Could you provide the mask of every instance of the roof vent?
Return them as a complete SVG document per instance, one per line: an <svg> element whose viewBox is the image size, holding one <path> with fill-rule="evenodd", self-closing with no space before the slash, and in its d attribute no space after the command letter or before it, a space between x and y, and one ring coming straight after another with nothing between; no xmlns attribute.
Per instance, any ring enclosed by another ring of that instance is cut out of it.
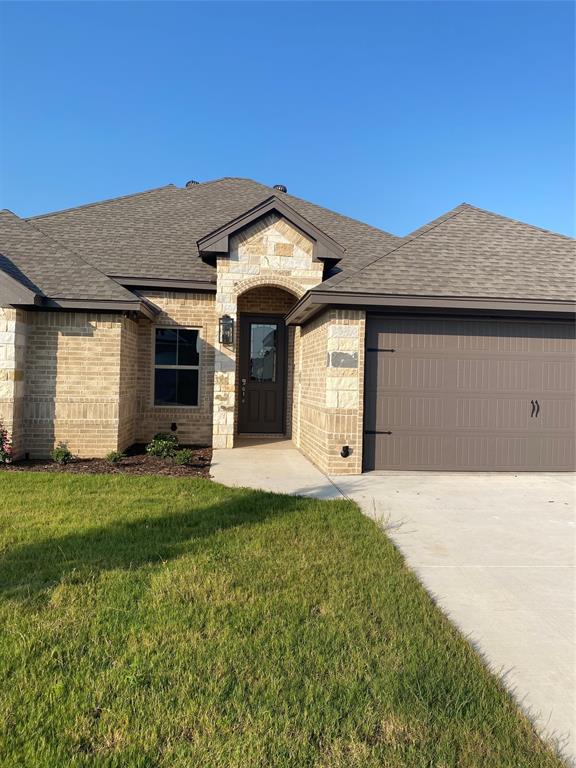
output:
<svg viewBox="0 0 576 768"><path fill-rule="evenodd" d="M287 188L286 186L281 184L278 184L273 186L273 189L280 191L280 192L287 193Z"/></svg>
<svg viewBox="0 0 576 768"><path fill-rule="evenodd" d="M199 184L201 182L199 182L195 180L190 180L186 182L186 188L189 188Z"/></svg>

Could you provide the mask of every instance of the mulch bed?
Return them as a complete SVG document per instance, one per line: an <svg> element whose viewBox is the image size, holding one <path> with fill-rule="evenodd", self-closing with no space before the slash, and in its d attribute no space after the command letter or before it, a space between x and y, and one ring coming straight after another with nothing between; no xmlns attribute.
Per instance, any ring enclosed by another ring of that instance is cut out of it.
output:
<svg viewBox="0 0 576 768"><path fill-rule="evenodd" d="M192 465L178 465L169 459L163 459L146 454L139 446L128 452L127 456L120 464L114 465L101 458L87 459L76 459L65 465L60 465L50 460L24 460L8 464L0 464L0 471L31 471L65 473L92 474L161 475L166 476L210 478L210 468L212 456L212 449L208 447L190 447L194 455Z"/></svg>

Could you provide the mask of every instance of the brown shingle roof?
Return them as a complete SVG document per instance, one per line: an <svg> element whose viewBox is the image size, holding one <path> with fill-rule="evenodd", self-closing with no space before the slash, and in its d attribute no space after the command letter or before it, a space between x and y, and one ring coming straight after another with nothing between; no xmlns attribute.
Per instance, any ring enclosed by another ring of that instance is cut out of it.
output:
<svg viewBox="0 0 576 768"><path fill-rule="evenodd" d="M414 232L384 254L358 270L344 272L331 278L320 287L322 291L339 291L393 295L474 297L570 301L576 299L576 243L573 239L466 204L462 204Z"/></svg>
<svg viewBox="0 0 576 768"><path fill-rule="evenodd" d="M23 220L8 210L2 210L0 214L0 270L8 275L39 296L52 299L87 301L115 301L139 304L139 299L102 272L42 232L35 226Z"/></svg>
<svg viewBox="0 0 576 768"><path fill-rule="evenodd" d="M268 198L273 191L267 186L248 179L225 178L185 188L170 185L142 193L29 219L38 227L81 255L108 275L128 277L167 278L215 281L215 269L202 261L198 254L197 241ZM341 266L350 263L357 267L387 251L398 241L396 237L368 225L288 194L279 193L280 198L347 250Z"/></svg>

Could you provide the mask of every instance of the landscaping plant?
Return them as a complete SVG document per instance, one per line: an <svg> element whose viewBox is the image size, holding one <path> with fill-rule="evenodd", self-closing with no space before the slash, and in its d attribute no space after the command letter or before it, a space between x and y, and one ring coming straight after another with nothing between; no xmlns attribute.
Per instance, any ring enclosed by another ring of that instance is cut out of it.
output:
<svg viewBox="0 0 576 768"><path fill-rule="evenodd" d="M9 463L12 459L13 454L12 447L12 443L7 430L0 421L0 463Z"/></svg>
<svg viewBox="0 0 576 768"><path fill-rule="evenodd" d="M173 461L178 465L191 465L194 461L194 451L188 448L184 448L177 451L174 456Z"/></svg>
<svg viewBox="0 0 576 768"><path fill-rule="evenodd" d="M177 452L178 446L178 439L174 434L157 433L152 440L146 447L146 452L151 455L161 458L173 458Z"/></svg>
<svg viewBox="0 0 576 768"><path fill-rule="evenodd" d="M105 460L109 463L115 465L119 464L126 458L126 454L122 452L118 451L111 451L106 455Z"/></svg>
<svg viewBox="0 0 576 768"><path fill-rule="evenodd" d="M68 448L65 443L61 442L52 450L50 454L51 459L55 462L61 465L67 464L71 462L73 458L73 456L71 452Z"/></svg>

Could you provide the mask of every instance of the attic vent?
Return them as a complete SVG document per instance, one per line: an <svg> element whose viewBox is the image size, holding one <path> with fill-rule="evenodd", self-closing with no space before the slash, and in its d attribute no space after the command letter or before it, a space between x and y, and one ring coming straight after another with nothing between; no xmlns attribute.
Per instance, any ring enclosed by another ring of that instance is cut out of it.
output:
<svg viewBox="0 0 576 768"><path fill-rule="evenodd" d="M273 188L281 192L286 193L287 193L287 188L286 186L281 184L278 184L273 186Z"/></svg>
<svg viewBox="0 0 576 768"><path fill-rule="evenodd" d="M201 182L199 182L195 180L188 180L190 181L186 182L186 188L189 188L199 184Z"/></svg>

